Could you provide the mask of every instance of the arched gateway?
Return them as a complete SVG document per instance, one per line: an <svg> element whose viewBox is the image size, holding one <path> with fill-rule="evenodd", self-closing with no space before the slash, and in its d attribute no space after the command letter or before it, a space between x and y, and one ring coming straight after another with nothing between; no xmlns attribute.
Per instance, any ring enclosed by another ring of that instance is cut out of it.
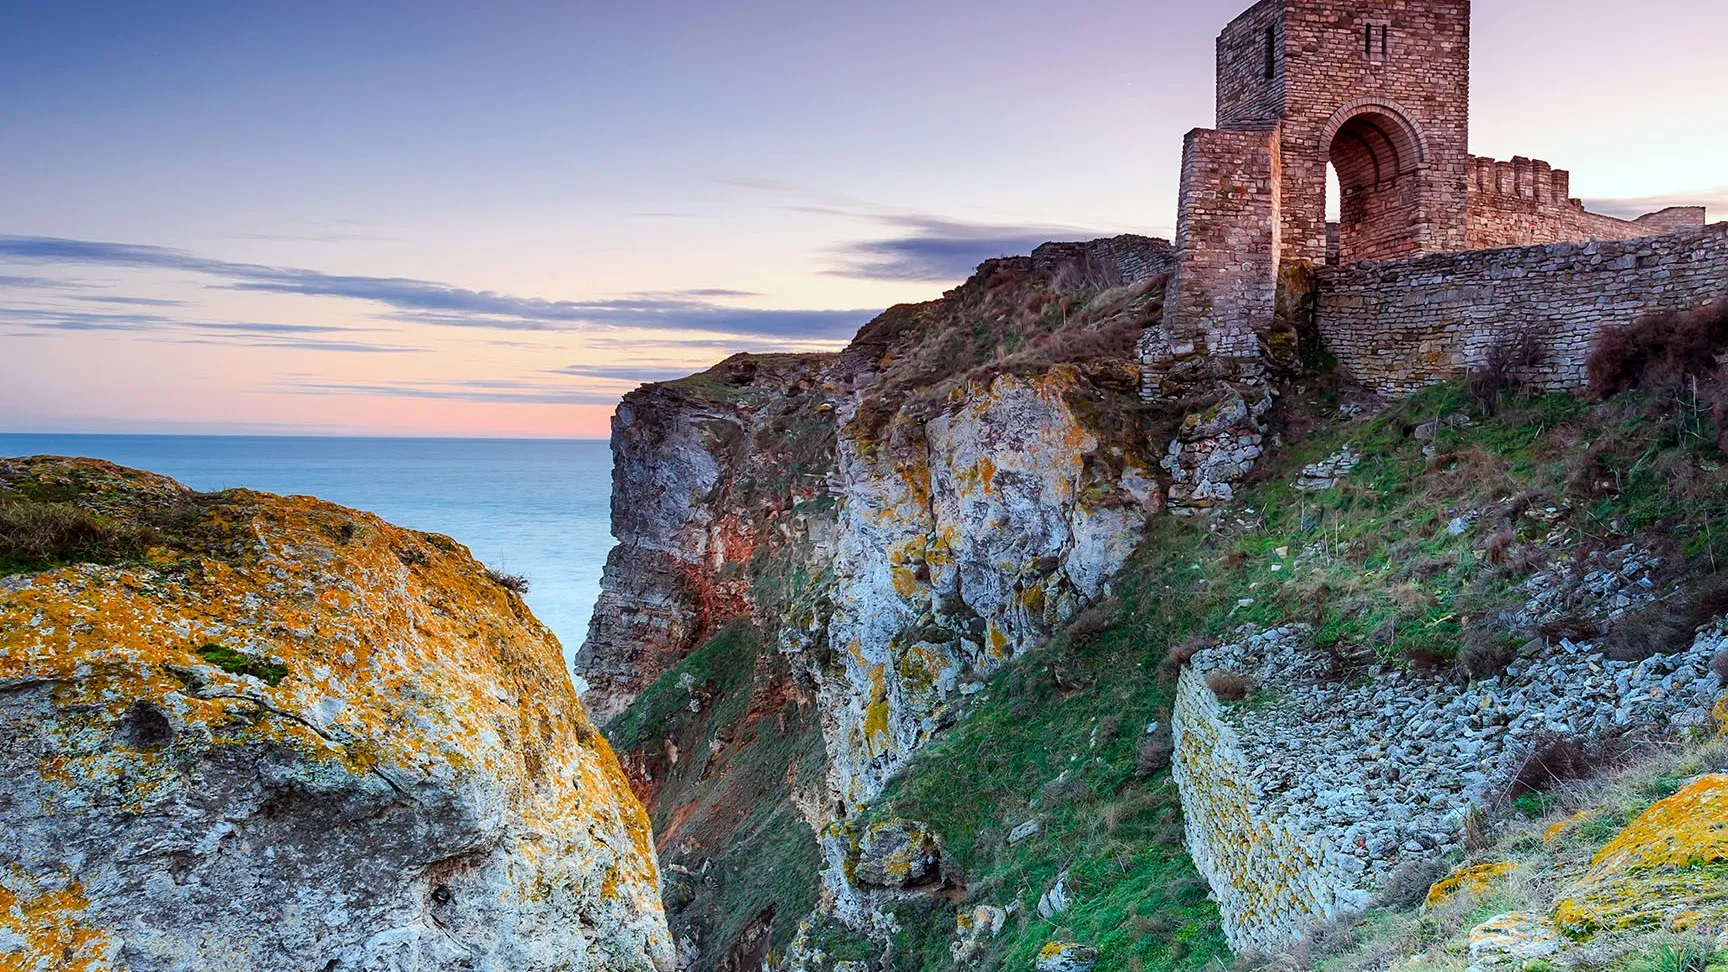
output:
<svg viewBox="0 0 1728 972"><path fill-rule="evenodd" d="M1676 207L1628 220L1590 212L1570 196L1570 173L1525 156L1502 161L1468 155L1470 0L1262 0L1230 23L1218 37L1216 127L1189 132L1184 144L1174 270L1162 321L1147 330L1141 342L1143 393L1152 398L1185 394L1197 379L1256 379L1265 360L1283 360L1289 349L1276 328L1276 294L1282 271L1296 265L1401 260L1437 253L1592 240L1634 239L1703 228L1705 212L1700 207ZM1327 227L1327 166L1339 176L1341 219ZM1338 330L1325 319L1329 271L1321 273L1319 333L1329 342ZM1455 367L1463 352L1427 350ZM1400 352L1384 347L1367 349L1373 356L1396 357Z"/></svg>
<svg viewBox="0 0 1728 972"><path fill-rule="evenodd" d="M1387 259L1466 248L1470 0L1262 0L1228 25L1217 41L1217 127L1192 131L1185 142L1177 237L1178 262L1165 329L1173 352L1253 358L1257 332L1270 322L1279 267L1294 260L1321 264L1327 260L1326 175L1329 162L1338 172L1343 198L1337 245L1344 260Z"/></svg>

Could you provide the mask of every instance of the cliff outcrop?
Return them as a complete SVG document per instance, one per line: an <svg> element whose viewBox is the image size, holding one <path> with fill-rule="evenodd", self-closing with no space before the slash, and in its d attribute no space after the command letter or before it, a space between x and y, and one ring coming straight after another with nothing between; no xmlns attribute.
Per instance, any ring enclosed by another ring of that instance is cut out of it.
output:
<svg viewBox="0 0 1728 972"><path fill-rule="evenodd" d="M655 820L681 962L692 969L872 972L974 968L1135 968L1191 972L1231 958L1281 969L1386 970L1402 954L1489 970L1492 956L1588 955L1693 932L1685 917L1715 863L1651 884L1685 894L1628 910L1626 872L1587 885L1581 847L1602 848L1636 813L1601 812L1549 871L1526 872L1528 820L1588 811L1589 788L1656 753L1687 752L1709 734L1728 671L1719 547L1728 513L1723 386L1710 313L1612 334L1601 345L1622 358L1616 396L1596 399L1522 384L1512 365L1389 401L1328 367L1293 322L1279 367L1244 383L1202 373L1142 400L1132 347L1161 315L1161 281L1124 271L1123 247L1141 246L1140 271L1167 266L1162 246L1107 241L992 262L942 300L888 310L838 355L764 361L742 355L705 374L635 392L619 415L619 480L645 492L618 498L619 516L667 508L655 527L621 525L620 538L657 536L677 569L608 580L667 592L644 640L602 617L580 663L623 701L606 727ZM1574 900L1609 931L1582 928ZM621 548L618 569L651 562Z"/></svg>
<svg viewBox="0 0 1728 972"><path fill-rule="evenodd" d="M704 762L731 760L763 739L717 724L644 734L665 700L651 685L686 681L678 693L700 722L729 696L718 679L699 677L706 646L733 621L752 627L761 641L748 710L791 712L774 723L785 784L769 783L769 797L786 805L814 862L817 832L868 802L909 758L955 719L988 678L1101 596L1161 503L1149 414L1138 402L1133 342L1159 310L1168 245L1124 236L1088 244L1049 244L1030 256L992 261L940 301L893 308L865 327L849 348L835 356L736 357L699 376L643 388L627 397L614 422L616 537L589 640L577 658L593 711L614 714L608 727L654 813L663 852L673 873L745 867L737 815L720 812L758 794L723 795L734 783L723 773L689 781L677 799L664 788L687 772L694 747ZM734 950L742 927L729 905L681 923L676 904L672 917L689 959L704 967ZM775 897L768 939L781 952L815 892L815 867L803 872L810 887ZM739 891L753 917L769 915L766 905ZM813 754L795 738L821 741Z"/></svg>
<svg viewBox="0 0 1728 972"><path fill-rule="evenodd" d="M647 818L608 746L583 715L553 635L458 543L312 499L238 491L199 495L163 477L89 460L0 460L0 862L0 964L22 969L662 970L674 967Z"/></svg>

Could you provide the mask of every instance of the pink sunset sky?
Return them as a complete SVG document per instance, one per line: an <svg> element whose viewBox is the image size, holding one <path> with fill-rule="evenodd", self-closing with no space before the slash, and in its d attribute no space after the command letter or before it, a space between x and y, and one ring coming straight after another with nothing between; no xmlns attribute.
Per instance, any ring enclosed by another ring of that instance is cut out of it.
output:
<svg viewBox="0 0 1728 972"><path fill-rule="evenodd" d="M983 258L1027 250L1041 240L1134 232L1170 236L1182 133L1212 121L1212 37L1246 2L808 2L127 4L22 1L0 11L0 431L228 432L603 437L616 398L639 383L700 370L736 350L833 349L885 305L937 296ZM1572 190L1601 211L1630 214L1692 201L1728 218L1728 5L1715 0L1479 0L1475 11L1472 151L1501 158L1528 154L1573 171Z"/></svg>

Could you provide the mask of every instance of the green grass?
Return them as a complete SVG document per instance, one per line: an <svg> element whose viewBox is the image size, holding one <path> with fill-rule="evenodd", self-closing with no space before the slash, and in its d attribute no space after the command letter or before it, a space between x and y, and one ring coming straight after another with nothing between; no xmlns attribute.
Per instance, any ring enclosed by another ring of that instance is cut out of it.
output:
<svg viewBox="0 0 1728 972"><path fill-rule="evenodd" d="M792 801L793 791L815 791L825 771L816 708L790 694L790 671L753 626L736 622L724 628L650 686L605 732L615 748L635 765L648 768L657 797L649 801L666 881L665 898L675 931L691 928L700 934L699 967L715 967L754 920L772 909L771 954L782 954L802 919L816 904L820 865L815 836ZM675 765L667 754L666 740L678 748Z"/></svg>
<svg viewBox="0 0 1728 972"><path fill-rule="evenodd" d="M287 675L288 671L285 665L267 660L213 643L208 643L197 649L196 653L207 662L231 674L255 677L272 687L277 686Z"/></svg>

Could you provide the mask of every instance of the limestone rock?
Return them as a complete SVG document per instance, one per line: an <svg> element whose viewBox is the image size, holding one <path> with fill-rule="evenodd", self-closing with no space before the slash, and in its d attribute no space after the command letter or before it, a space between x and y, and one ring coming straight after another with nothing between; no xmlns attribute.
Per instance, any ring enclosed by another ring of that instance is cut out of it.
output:
<svg viewBox="0 0 1728 972"><path fill-rule="evenodd" d="M553 635L457 543L314 500L237 491L197 495L164 478L88 460L0 460L0 495L47 497L149 539L143 555L12 575L0 593L0 854L0 946L20 968L256 971L290 967L329 970L670 970L673 960L646 818L609 750L582 713Z"/></svg>
<svg viewBox="0 0 1728 972"><path fill-rule="evenodd" d="M924 824L900 818L889 818L867 825L859 835L852 867L854 881L861 885L885 888L904 889L929 883L941 877L941 849L937 839Z"/></svg>
<svg viewBox="0 0 1728 972"><path fill-rule="evenodd" d="M1043 946L1035 960L1034 967L1038 972L1091 972L1098 960L1097 950L1091 947L1070 943L1052 941Z"/></svg>
<svg viewBox="0 0 1728 972"><path fill-rule="evenodd" d="M1005 910L994 905L983 904L967 909L962 909L956 915L956 941L950 945L950 952L957 964L969 963L980 954L989 940L1000 933L1007 917Z"/></svg>
<svg viewBox="0 0 1728 972"><path fill-rule="evenodd" d="M1698 778L1673 795L1652 805L1593 857L1589 871L1575 884L1561 892L1555 902L1554 923L1569 937L1580 938L1605 930L1641 930L1720 926L1728 917L1728 783L1728 774L1713 774Z"/></svg>
<svg viewBox="0 0 1728 972"><path fill-rule="evenodd" d="M1071 903L1069 894L1066 886L1067 874L1063 873L1053 885L1042 894L1037 905L1037 914L1046 919L1051 919L1067 910Z"/></svg>
<svg viewBox="0 0 1728 972"><path fill-rule="evenodd" d="M1470 972L1484 972L1521 969L1531 960L1552 958L1565 950L1566 944L1545 920L1519 912L1511 912L1488 920L1471 931L1468 941Z"/></svg>

